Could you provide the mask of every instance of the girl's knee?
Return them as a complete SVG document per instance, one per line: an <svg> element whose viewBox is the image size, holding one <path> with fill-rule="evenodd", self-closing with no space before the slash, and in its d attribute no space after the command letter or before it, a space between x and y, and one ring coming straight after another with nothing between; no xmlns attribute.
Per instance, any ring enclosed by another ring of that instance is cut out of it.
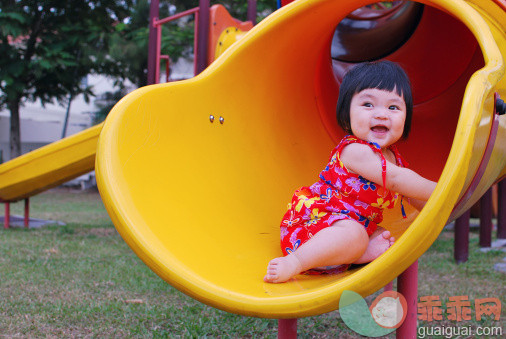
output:
<svg viewBox="0 0 506 339"><path fill-rule="evenodd" d="M369 237L363 225L355 221L351 220L342 220L334 223L330 228L337 227L343 230L344 233L349 241L355 243L358 247L362 247L367 248L368 243L369 241Z"/></svg>
<svg viewBox="0 0 506 339"><path fill-rule="evenodd" d="M340 237L340 241L335 243L340 243L343 247L339 258L342 262L338 263L352 263L363 255L367 249L369 242L369 237L363 225L353 220L342 220L335 223L328 230L337 236L335 237Z"/></svg>

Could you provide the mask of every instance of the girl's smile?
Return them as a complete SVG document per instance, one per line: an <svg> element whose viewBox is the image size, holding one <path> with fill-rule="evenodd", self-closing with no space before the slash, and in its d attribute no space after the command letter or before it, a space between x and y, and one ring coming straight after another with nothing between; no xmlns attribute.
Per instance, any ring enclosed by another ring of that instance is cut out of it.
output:
<svg viewBox="0 0 506 339"><path fill-rule="evenodd" d="M355 136L363 140L377 143L381 148L385 148L395 143L401 138L403 134L406 115L406 105L403 97L398 95L395 90L391 92L374 88L368 88L354 94L350 106L350 122L352 131Z"/></svg>

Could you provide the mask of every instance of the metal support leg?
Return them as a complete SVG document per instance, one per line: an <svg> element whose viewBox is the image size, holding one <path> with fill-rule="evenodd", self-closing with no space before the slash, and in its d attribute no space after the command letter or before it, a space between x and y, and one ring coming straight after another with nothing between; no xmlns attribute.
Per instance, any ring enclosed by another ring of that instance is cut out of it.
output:
<svg viewBox="0 0 506 339"><path fill-rule="evenodd" d="M8 229L10 226L10 204L9 202L5 202L5 208L4 225L4 229Z"/></svg>
<svg viewBox="0 0 506 339"><path fill-rule="evenodd" d="M157 57L157 45L156 41L157 37L157 29L153 25L153 21L159 17L159 0L150 0L150 19L149 23L148 58L148 67L147 84L149 85L158 83L158 79L156 79L155 72L156 63Z"/></svg>
<svg viewBox="0 0 506 339"><path fill-rule="evenodd" d="M25 201L24 221L24 226L25 228L29 228L29 198L26 198Z"/></svg>
<svg viewBox="0 0 506 339"><path fill-rule="evenodd" d="M497 228L497 239L506 239L506 179L502 179L498 184L498 205Z"/></svg>
<svg viewBox="0 0 506 339"><path fill-rule="evenodd" d="M418 261L416 261L397 278L398 286L398 292L404 296L406 300L408 308L407 314L404 323L396 330L396 338L403 339L417 339L417 306L418 292L417 294L418 286Z"/></svg>
<svg viewBox="0 0 506 339"><path fill-rule="evenodd" d="M480 247L491 247L492 229L492 188L490 188L483 196L480 201L480 224L479 243Z"/></svg>
<svg viewBox="0 0 506 339"><path fill-rule="evenodd" d="M297 338L297 319L279 319L278 322L278 339L293 339Z"/></svg>
<svg viewBox="0 0 506 339"><path fill-rule="evenodd" d="M197 50L195 54L195 58L197 59L197 70L196 74L200 74L208 66L207 61L207 57L209 28L209 18L210 0L199 0L199 8L200 8L198 17L197 38Z"/></svg>
<svg viewBox="0 0 506 339"><path fill-rule="evenodd" d="M455 221L454 234L454 258L457 263L462 263L467 261L469 256L469 240L470 218L470 209L461 216Z"/></svg>

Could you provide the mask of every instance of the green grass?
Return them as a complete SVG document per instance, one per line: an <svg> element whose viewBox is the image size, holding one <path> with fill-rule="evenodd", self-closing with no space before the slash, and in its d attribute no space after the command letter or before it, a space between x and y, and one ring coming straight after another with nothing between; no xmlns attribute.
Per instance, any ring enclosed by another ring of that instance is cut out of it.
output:
<svg viewBox="0 0 506 339"><path fill-rule="evenodd" d="M116 232L96 192L76 192L58 189L31 198L31 217L64 221L66 226L48 226L38 229L15 228L8 230L0 229L0 337L129 337L149 338L170 337L234 337L275 338L277 331L277 322L273 320L242 317L214 309L195 301L166 284L137 258ZM471 233L470 260L457 266L453 261L453 233L445 231L420 260L419 296L438 295L445 304L450 296L467 295L472 302L475 298L496 297L506 303L505 275L491 268L505 257L506 253L497 251L482 253L478 251L478 235ZM359 337L344 325L337 311L320 316L301 319L298 325L300 338L354 338ZM420 323L421 326L502 326L504 335L505 316L504 305L500 321L485 320L482 324L475 321L454 322L446 319L440 322ZM12 214L22 214L23 203L12 206ZM373 296L367 299L370 305Z"/></svg>

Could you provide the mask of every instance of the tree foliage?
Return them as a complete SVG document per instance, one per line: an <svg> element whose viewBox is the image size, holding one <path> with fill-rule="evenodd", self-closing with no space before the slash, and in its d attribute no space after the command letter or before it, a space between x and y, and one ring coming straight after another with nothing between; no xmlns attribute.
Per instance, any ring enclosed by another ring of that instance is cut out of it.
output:
<svg viewBox="0 0 506 339"><path fill-rule="evenodd" d="M117 77L116 83L120 88L113 92L107 92L100 95L94 102L96 109L93 113L95 123L103 121L116 102L120 100L126 93L124 83L127 79L136 87L141 87L147 84L148 47L149 39L150 4L149 0L134 0L132 5L129 9L128 17L122 22L118 23L111 34L108 54L119 70L119 74L111 74ZM170 56L171 62L176 62L182 56L190 56L193 51L194 22L190 20L183 22L172 22L162 26L162 34L161 49L162 53ZM164 18L178 11L172 3L161 0L159 11L160 18Z"/></svg>
<svg viewBox="0 0 506 339"><path fill-rule="evenodd" d="M93 1L75 0L71 1L59 0L40 1L32 0L0 0L0 108L7 106L11 115L10 137L11 151L11 158L20 155L19 107L26 100L40 100L42 104L56 101L65 104L68 94L90 93L89 89L81 89L80 84L82 77L94 72L114 74L120 71L107 55L109 35L114 28L113 24L122 20L128 14L129 0L111 0Z"/></svg>
<svg viewBox="0 0 506 339"><path fill-rule="evenodd" d="M147 81L147 67L148 53L150 4L148 0L138 0L133 2L129 12L129 17L123 22L119 23L115 26L115 30L111 35L111 42L109 51L109 55L117 64L121 71L121 79L128 79L138 87L146 85ZM181 56L192 53L193 28L194 24L192 20L183 25L179 25L175 22L167 24L162 27L162 53L170 55L172 61L176 62ZM160 17L164 17L169 16L174 7L169 3L162 1L160 5Z"/></svg>
<svg viewBox="0 0 506 339"><path fill-rule="evenodd" d="M117 64L121 71L121 78L129 80L138 87L146 85L147 77L147 69L150 1L146 0L134 0L130 9L128 19L116 25L115 30L112 34L109 55ZM162 26L162 40L161 49L162 53L170 56L171 62L176 62L182 56L190 56L193 52L193 40L195 23L192 16L169 23ZM160 0L159 17L162 18L199 6L199 0L174 0L168 1ZM223 4L232 15L240 20L246 20L247 8L247 0L223 0L215 3ZM275 8L276 0L257 0L257 8L259 13L272 12ZM258 18L264 17L260 14Z"/></svg>
<svg viewBox="0 0 506 339"><path fill-rule="evenodd" d="M149 19L149 0L106 0L96 1L74 0L0 0L0 109L7 107L11 115L10 132L11 158L20 155L20 140L19 109L23 102L40 100L42 104L50 103L56 101L63 105L67 103L69 97L82 93L86 98L93 94L90 88L82 88L81 79L85 76L92 73L108 75L123 80L128 79L138 87L146 84ZM182 55L193 53L193 20L187 20L184 24L180 22L163 25L162 54L169 54L173 63ZM199 6L199 0L160 0L160 18ZM247 0L223 0L215 3L222 3L238 20L246 20ZM258 0L257 8L259 13L275 8L275 0Z"/></svg>
<svg viewBox="0 0 506 339"><path fill-rule="evenodd" d="M211 1L211 5L216 4L222 4L229 12L233 17L238 19L242 21L246 20L248 0L223 0L221 1ZM257 0L258 21L264 18L264 13L269 13L273 11L277 8L277 0ZM199 0L171 0L170 2L176 7L178 12L200 6L199 5ZM160 0L161 4L164 0Z"/></svg>
<svg viewBox="0 0 506 339"><path fill-rule="evenodd" d="M232 16L240 20L245 21L247 18L247 0L225 0L216 2L224 5ZM277 7L277 0L257 0L257 22L261 21L266 15L272 13Z"/></svg>

